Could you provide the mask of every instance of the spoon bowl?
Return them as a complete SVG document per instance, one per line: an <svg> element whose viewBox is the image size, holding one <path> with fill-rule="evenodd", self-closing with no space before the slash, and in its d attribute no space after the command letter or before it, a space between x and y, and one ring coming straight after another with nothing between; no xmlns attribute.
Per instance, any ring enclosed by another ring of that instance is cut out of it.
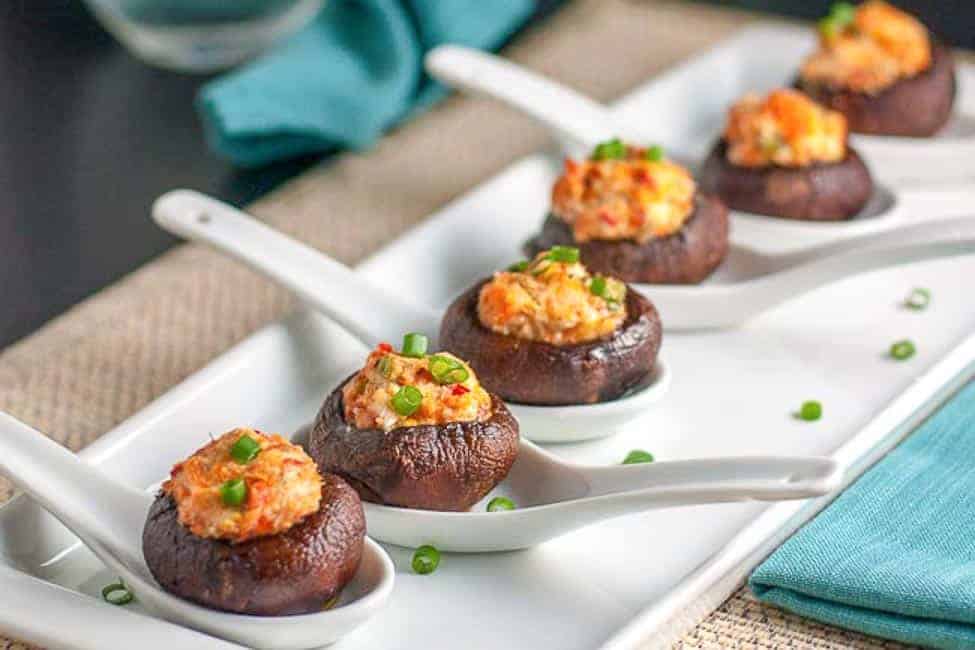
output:
<svg viewBox="0 0 975 650"><path fill-rule="evenodd" d="M830 493L841 485L842 473L833 459L814 457L752 457L688 460L612 466L590 466L567 463L523 438L516 461L505 480L482 501L467 512L444 512L401 508L369 503L364 504L370 534L385 542L410 548L429 543L442 551L465 552L494 552L527 548L606 519L648 510L700 504L755 500L769 501L806 498ZM506 496L518 506L513 511L486 512L486 504L496 496Z"/></svg>
<svg viewBox="0 0 975 650"><path fill-rule="evenodd" d="M272 229L233 207L200 193L188 190L174 190L157 199L153 207L153 217L158 224L171 233L206 244L242 262L290 290L310 305L345 328L371 348L381 342L397 342L406 331L426 333L434 350L443 311L411 303L372 283L350 269L321 253ZM670 384L670 370L659 357L654 371L645 382L620 399L594 404L563 406L539 406L507 404L521 425L523 436L545 442L573 442L611 435L642 414L665 394Z"/></svg>
<svg viewBox="0 0 975 650"><path fill-rule="evenodd" d="M365 541L361 564L354 579L344 588L338 603L331 610L296 616L264 617L236 614L208 609L177 597L163 590L156 583L142 557L142 530L154 495L116 482L42 434L4 413L0 413L0 471L78 536L107 567L119 576L140 602L157 615L172 622L251 647L286 650L321 646L335 642L362 624L381 609L391 594L395 573L392 561L382 548L368 537Z"/></svg>

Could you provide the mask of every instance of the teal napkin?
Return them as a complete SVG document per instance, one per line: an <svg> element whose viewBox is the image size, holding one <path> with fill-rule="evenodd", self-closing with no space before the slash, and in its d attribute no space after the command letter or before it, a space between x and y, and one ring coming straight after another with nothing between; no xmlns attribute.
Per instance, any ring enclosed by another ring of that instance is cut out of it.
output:
<svg viewBox="0 0 975 650"><path fill-rule="evenodd" d="M533 0L327 0L324 9L307 28L253 63L203 86L197 104L210 145L217 153L242 166L254 166L303 154L325 152L340 148L365 148L374 143L384 130L418 110L423 110L446 92L423 76L423 54L434 46L448 42L483 48L497 48L534 12Z"/></svg>
<svg viewBox="0 0 975 650"><path fill-rule="evenodd" d="M751 576L751 588L761 600L816 620L899 641L941 648L975 648L975 384L969 384L906 440L768 558Z"/></svg>

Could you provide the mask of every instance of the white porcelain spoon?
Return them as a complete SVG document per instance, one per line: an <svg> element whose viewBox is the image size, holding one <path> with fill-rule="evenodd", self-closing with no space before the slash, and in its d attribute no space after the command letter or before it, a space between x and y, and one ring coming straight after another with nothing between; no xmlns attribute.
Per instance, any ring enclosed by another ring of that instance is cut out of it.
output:
<svg viewBox="0 0 975 650"><path fill-rule="evenodd" d="M443 311L413 304L374 284L352 270L314 249L266 226L243 212L208 196L189 190L174 190L160 197L153 206L153 218L167 231L208 245L235 258L287 288L313 307L348 330L369 346L385 341L396 344L407 331L427 334L434 350ZM652 376L644 386L619 399L603 403L571 406L543 406L509 405L519 422L523 435L540 442L570 442L612 435L660 399L669 387L670 374L664 362L658 360Z"/></svg>
<svg viewBox="0 0 975 650"><path fill-rule="evenodd" d="M845 238L796 252L781 254L765 254L737 245L732 246L721 268L705 283L695 286L638 284L634 286L649 296L660 312L662 321L668 329L708 329L734 327L754 318L769 309L818 287L865 272L931 259L975 253L975 218L957 218L904 226L885 231Z"/></svg>
<svg viewBox="0 0 975 650"><path fill-rule="evenodd" d="M468 92L497 99L529 115L551 130L562 144L564 151L574 157L586 157L598 143L617 136L628 142L642 142L646 137L637 126L619 118L613 110L570 88L500 57L476 49L455 45L441 45L426 54L425 67L430 75L443 83ZM879 230L936 210L939 217L970 215L969 207L975 202L975 188L970 185L927 190L895 191L876 183L874 196L858 217L843 221L815 222L779 219L737 211L732 214L745 220L771 222L766 228L781 231L783 235L826 232L850 234ZM668 150L671 157L694 170L698 163L678 150Z"/></svg>
<svg viewBox="0 0 975 650"><path fill-rule="evenodd" d="M255 648L292 649L317 647L331 643L351 632L382 608L392 591L395 571L391 559L378 544L367 538L360 568L352 582L344 588L339 605L327 611L299 616L263 617L233 614L204 608L169 594L156 584L144 562L142 552L142 530L154 495L116 482L42 434L4 413L0 413L0 471L79 537L108 568L119 576L142 604L166 620Z"/></svg>
<svg viewBox="0 0 975 650"><path fill-rule="evenodd" d="M408 547L430 544L443 551L466 552L504 551L530 547L606 519L649 510L683 506L752 500L770 501L806 498L830 493L841 485L842 472L835 461L821 457L753 457L698 459L611 466L590 466L567 463L523 438L516 461L507 477L492 493L468 512L438 512L365 503L369 534L385 542ZM486 504L496 496L506 496L516 504L516 510L486 512Z"/></svg>

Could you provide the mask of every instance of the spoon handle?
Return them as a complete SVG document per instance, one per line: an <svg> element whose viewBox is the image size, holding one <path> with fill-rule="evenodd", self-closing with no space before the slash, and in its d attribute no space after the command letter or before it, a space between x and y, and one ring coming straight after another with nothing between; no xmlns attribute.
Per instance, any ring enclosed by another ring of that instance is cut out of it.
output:
<svg viewBox="0 0 975 650"><path fill-rule="evenodd" d="M689 287L653 285L637 285L655 302L667 329L707 329L735 327L777 305L821 286L866 272L927 260L975 253L975 218L957 218L940 222L909 226L832 243L795 253L770 258L771 266L780 269L747 281Z"/></svg>
<svg viewBox="0 0 975 650"><path fill-rule="evenodd" d="M621 135L608 109L591 99L567 87L499 57L471 48L455 45L442 45L430 51L425 58L426 71L433 77L445 84L469 92L488 96L501 101L534 118L563 138L588 151L602 141Z"/></svg>
<svg viewBox="0 0 975 650"><path fill-rule="evenodd" d="M842 473L836 461L825 457L771 457L716 458L601 467L586 467L580 471L591 487L589 496L615 495L622 496L627 494L644 506L651 507L687 505L748 500L775 500L804 498L826 494L836 489L842 482Z"/></svg>
<svg viewBox="0 0 975 650"><path fill-rule="evenodd" d="M0 472L26 492L45 509L82 537L94 540L111 548L131 547L124 543L132 539L133 531L138 535L144 522L148 499L146 494L110 479L96 468L85 463L73 453L42 434L7 414L0 412Z"/></svg>
<svg viewBox="0 0 975 650"><path fill-rule="evenodd" d="M439 325L438 313L400 300L388 291L369 282L345 266L314 249L266 226L247 214L206 195L188 190L174 190L163 195L153 204L153 217L162 228L188 239L203 243L231 256L274 280L370 346L385 341L396 343L407 332L422 332L435 339Z"/></svg>
<svg viewBox="0 0 975 650"><path fill-rule="evenodd" d="M964 216L904 224L880 231L847 237L795 252L771 256L773 268L786 270L806 264L823 260L834 255L850 253L875 248L887 247L904 249L931 250L927 245L936 242L962 242L975 238L975 216Z"/></svg>

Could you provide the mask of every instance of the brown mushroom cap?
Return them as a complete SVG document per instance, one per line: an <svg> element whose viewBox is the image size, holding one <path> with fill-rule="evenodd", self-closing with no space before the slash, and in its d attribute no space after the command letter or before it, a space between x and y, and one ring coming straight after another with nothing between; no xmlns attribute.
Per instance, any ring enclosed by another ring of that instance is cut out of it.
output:
<svg viewBox="0 0 975 650"><path fill-rule="evenodd" d="M396 506L445 511L461 511L469 509L505 478L516 458L519 442L519 425L498 396L492 395L492 414L488 420L404 427L386 431L378 429L359 429L345 421L340 385L326 400L310 433L308 448L322 472L333 472L347 478L364 500Z"/></svg>
<svg viewBox="0 0 975 650"><path fill-rule="evenodd" d="M579 247L581 260L590 271L618 278L626 282L668 284L696 284L708 277L727 254L729 226L727 210L719 199L697 192L693 212L678 232L642 244L631 240L594 240L576 243L570 226L553 214L549 214L540 232L525 245L525 252L531 257L556 245Z"/></svg>
<svg viewBox="0 0 975 650"><path fill-rule="evenodd" d="M318 510L282 533L253 539L239 544L196 536L179 522L176 502L162 491L151 506L143 532L143 554L148 567L161 587L178 596L210 608L237 613L264 616L304 614L318 611L354 577L361 561L365 532L365 519L360 498L347 483L334 474L324 474L321 504Z"/></svg>
<svg viewBox="0 0 975 650"><path fill-rule="evenodd" d="M918 137L932 136L943 127L950 117L956 93L956 83L953 57L949 49L939 42L932 41L932 61L930 67L917 75L900 80L876 94L870 94L796 80L796 86L818 102L845 115L851 132L867 134Z"/></svg>
<svg viewBox="0 0 975 650"><path fill-rule="evenodd" d="M721 139L715 146L702 166L699 180L703 190L717 194L732 209L771 216L803 220L834 221L852 218L862 210L873 194L874 186L869 171L856 152L848 146L846 158L836 163L819 163L797 168L770 166L753 168L735 165L728 160L726 143Z"/></svg>
<svg viewBox="0 0 975 650"><path fill-rule="evenodd" d="M662 337L661 323L653 303L628 286L625 304L627 315L622 325L609 336L591 342L561 346L521 339L497 333L481 324L477 310L478 296L486 278L457 298L446 311L441 324L440 341L443 346L470 363L485 388L511 402L540 405L572 405L607 401L617 398L646 380L654 368Z"/></svg>

